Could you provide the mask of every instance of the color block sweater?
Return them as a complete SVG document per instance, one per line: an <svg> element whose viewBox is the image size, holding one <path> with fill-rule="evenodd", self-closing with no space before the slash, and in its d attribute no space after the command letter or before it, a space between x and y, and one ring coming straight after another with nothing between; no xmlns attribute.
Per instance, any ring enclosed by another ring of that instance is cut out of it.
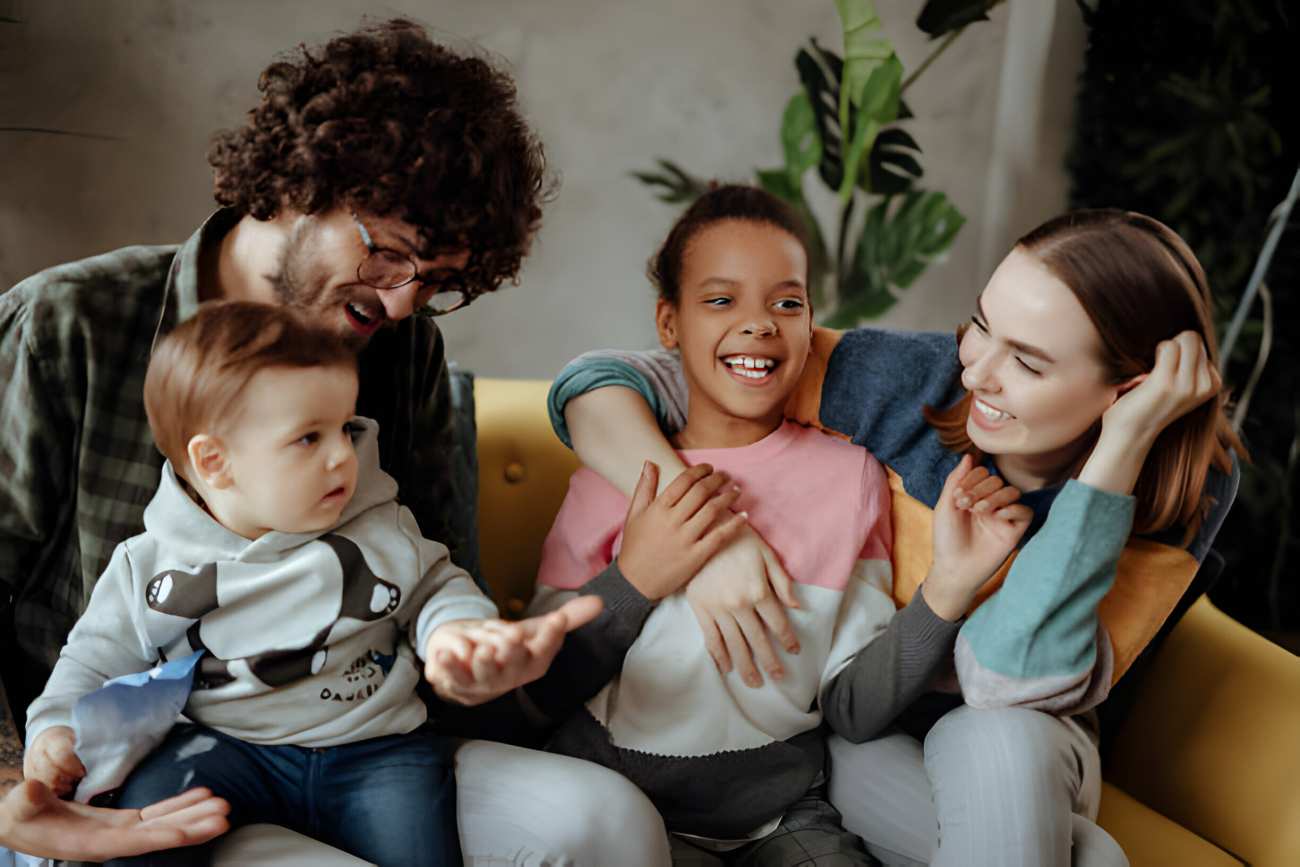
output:
<svg viewBox="0 0 1300 867"><path fill-rule="evenodd" d="M683 450L686 464L705 462L729 473L743 492L737 504L778 553L795 584L802 607L789 612L802 646L799 655L781 655L787 676L756 689L746 686L735 673L717 672L683 592L624 613L631 629L638 630L617 676L560 727L550 748L612 767L636 782L658 806L670 830L716 840L745 840L768 833L788 806L804 794L823 767L821 691L857 653L883 630L893 615L888 490L883 470L866 450L788 422L747 448ZM553 607L580 590L589 577L610 565L619 550L627 499L593 471L579 469L542 550L537 609Z"/></svg>

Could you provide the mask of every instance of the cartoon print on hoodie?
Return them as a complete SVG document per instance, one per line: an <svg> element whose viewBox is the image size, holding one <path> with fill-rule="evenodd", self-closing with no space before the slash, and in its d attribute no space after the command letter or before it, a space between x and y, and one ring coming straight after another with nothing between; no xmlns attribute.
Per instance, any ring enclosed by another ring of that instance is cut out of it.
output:
<svg viewBox="0 0 1300 867"><path fill-rule="evenodd" d="M390 615L400 606L401 592L399 587L376 576L367 564L359 546L339 534L327 534L317 540L331 548L338 562L342 586L337 593L326 596L338 603L329 619L305 646L267 650L246 658L249 670L267 686L281 686L321 671L327 658L326 647L331 629L342 618L371 621ZM168 570L154 577L146 586L146 603L153 610L196 621L185 632L191 651L203 650L207 652L199 665L196 688L215 688L233 680L228 663L237 657L225 649L230 632L219 623L204 624L203 617L219 608L221 595L218 580L218 564L209 562L193 573L180 570Z"/></svg>

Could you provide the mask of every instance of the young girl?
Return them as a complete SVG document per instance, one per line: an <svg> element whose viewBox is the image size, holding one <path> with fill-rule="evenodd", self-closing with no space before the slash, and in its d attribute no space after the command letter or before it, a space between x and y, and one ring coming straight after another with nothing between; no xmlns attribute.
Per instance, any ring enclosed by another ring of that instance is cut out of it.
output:
<svg viewBox="0 0 1300 867"><path fill-rule="evenodd" d="M733 505L775 546L800 589L801 608L793 613L802 646L781 680L755 690L713 667L686 599L673 585L607 602L633 640L617 677L558 729L551 748L617 769L643 788L663 814L678 858L704 863L782 864L799 852L819 863L874 863L825 798L822 692L839 681L832 724L851 726L876 697L853 680L838 677L856 653L883 631L896 612L891 597L889 494L884 471L866 450L783 420L784 405L800 380L811 349L812 323L807 294L807 255L798 220L780 201L756 188L730 186L707 193L676 223L650 269L659 292L655 323L663 346L680 351L690 402L685 425L673 440L683 463L727 472L740 485L693 521L707 525ZM626 499L591 470L579 470L544 546L536 607L555 606L614 560L630 585L643 588L676 546L667 514L679 505L688 514L702 493L685 493L685 479L670 485L652 507L646 474L631 509L622 546ZM1029 510L1012 504L1017 492L965 463L949 477L944 504L959 495L982 501L982 514L945 508L938 566L925 587L940 597L990 576L1027 525ZM919 631L940 641L948 626L921 603L911 612ZM647 555L644 532L658 539Z"/></svg>
<svg viewBox="0 0 1300 867"><path fill-rule="evenodd" d="M833 738L833 800L874 852L892 863L1023 864L1125 863L1115 843L1094 824L1101 789L1095 708L1158 630L1189 586L1236 492L1233 452L1245 454L1227 423L1218 381L1208 286L1193 254L1176 234L1155 220L1123 211L1090 211L1053 219L1022 238L990 279L954 354L950 337L865 329L815 334L815 356L789 407L798 417L839 431L867 446L894 472L895 603L905 605L928 534L929 508L939 500L942 475L967 451L1023 491L1036 516L1031 535L996 593L959 595L934 610L961 627L942 653L957 662L964 703L903 690L850 732L859 745ZM689 586L705 625L739 664L749 655L744 642L726 640L736 623L750 624L743 637L771 673L761 622L780 635L783 616L760 568L730 569L719 557ZM620 422L638 402L623 389L604 389L572 403L566 411L582 458L625 486L629 457L650 455L671 471L671 452L655 442L643 407L638 425ZM681 389L652 389L675 380L674 362L664 357L602 353L571 366L552 391L556 419L574 394L608 385L629 385L651 395L666 423ZM887 677L897 659L926 664L908 621L900 615L852 664L861 676ZM738 563L766 562L782 599L780 570L752 533L723 555Z"/></svg>

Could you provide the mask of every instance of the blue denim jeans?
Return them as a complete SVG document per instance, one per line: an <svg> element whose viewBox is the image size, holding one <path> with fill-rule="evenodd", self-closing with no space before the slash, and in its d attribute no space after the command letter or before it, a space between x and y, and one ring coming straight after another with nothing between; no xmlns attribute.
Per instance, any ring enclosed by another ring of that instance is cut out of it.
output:
<svg viewBox="0 0 1300 867"><path fill-rule="evenodd" d="M328 748L254 745L199 725L176 725L163 743L127 778L116 806L139 808L197 786L206 786L231 803L231 827L262 822L284 826L380 865L461 865L456 809L453 755L456 743L423 729L406 735L389 736ZM211 863L212 843L120 860L111 864L183 865Z"/></svg>

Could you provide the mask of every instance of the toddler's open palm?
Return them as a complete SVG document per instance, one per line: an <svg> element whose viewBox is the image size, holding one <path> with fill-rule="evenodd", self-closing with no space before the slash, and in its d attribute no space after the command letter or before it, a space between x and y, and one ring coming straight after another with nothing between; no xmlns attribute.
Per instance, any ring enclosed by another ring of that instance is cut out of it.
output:
<svg viewBox="0 0 1300 867"><path fill-rule="evenodd" d="M604 605L596 596L578 596L551 613L514 622L492 619L450 621L434 630L425 647L425 677L439 697L469 706L484 703L538 678L549 668L567 633L586 624L599 615Z"/></svg>

